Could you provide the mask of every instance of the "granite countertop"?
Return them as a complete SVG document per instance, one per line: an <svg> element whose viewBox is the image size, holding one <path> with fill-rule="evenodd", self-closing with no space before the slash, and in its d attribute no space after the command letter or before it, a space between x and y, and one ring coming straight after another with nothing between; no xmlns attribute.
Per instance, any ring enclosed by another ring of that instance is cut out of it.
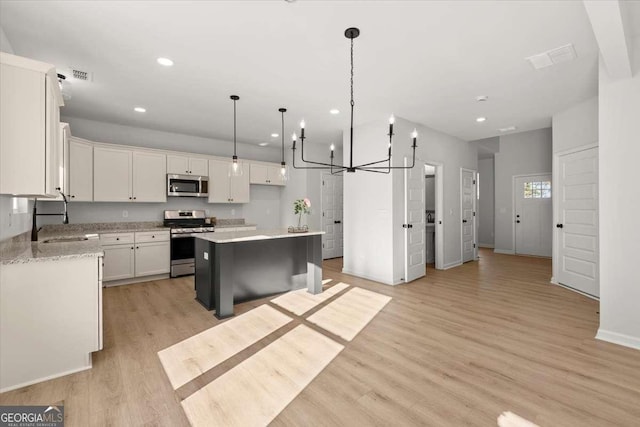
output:
<svg viewBox="0 0 640 427"><path fill-rule="evenodd" d="M67 242L45 243L41 241L35 242L25 239L20 241L16 240L4 242L0 245L0 265L26 263L44 261L55 261L63 259L91 257L96 257L103 256L104 253L97 237L87 240L81 241Z"/></svg>
<svg viewBox="0 0 640 427"><path fill-rule="evenodd" d="M215 226L215 229L233 228L240 227L257 227L257 224L249 224L245 223L233 224L218 224L218 222Z"/></svg>
<svg viewBox="0 0 640 427"><path fill-rule="evenodd" d="M250 230L221 232L221 231L210 233L199 233L193 234L194 237L213 242L214 243L228 243L284 238L304 237L312 235L321 235L326 233L322 231L310 230L304 233L289 233L286 228L279 228L281 229L258 230Z"/></svg>

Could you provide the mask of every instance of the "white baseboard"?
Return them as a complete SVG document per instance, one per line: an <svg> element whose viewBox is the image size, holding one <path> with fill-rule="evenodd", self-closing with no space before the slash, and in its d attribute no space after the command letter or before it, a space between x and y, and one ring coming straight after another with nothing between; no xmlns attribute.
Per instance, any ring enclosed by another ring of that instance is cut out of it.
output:
<svg viewBox="0 0 640 427"><path fill-rule="evenodd" d="M360 272L356 272L343 268L342 273L358 277L377 282L388 285L390 285L394 286L398 284L404 283L405 282L401 282L395 283L389 282L378 277L373 276L365 274Z"/></svg>
<svg viewBox="0 0 640 427"><path fill-rule="evenodd" d="M494 253L500 254L515 255L515 251L513 250L495 249L494 248Z"/></svg>
<svg viewBox="0 0 640 427"><path fill-rule="evenodd" d="M582 295L594 300L599 301L599 297L594 296L571 287L560 283L558 282L552 277L550 281L551 284L564 288L571 291Z"/></svg>
<svg viewBox="0 0 640 427"><path fill-rule="evenodd" d="M115 280L109 281L103 281L103 287L110 287L117 286L126 285L145 282L157 280L169 279L171 275L167 274L160 274L158 275L154 275L137 277L126 279Z"/></svg>
<svg viewBox="0 0 640 427"><path fill-rule="evenodd" d="M478 243L478 247L483 248L488 248L492 249L494 248L494 244L484 243Z"/></svg>
<svg viewBox="0 0 640 427"><path fill-rule="evenodd" d="M39 383L53 379L72 374L86 370L92 369L92 356L90 352L88 355L88 365L83 366L66 371L58 373L44 377L24 382L25 383L16 384L0 389L0 393L2 393Z"/></svg>
<svg viewBox="0 0 640 427"><path fill-rule="evenodd" d="M599 329L596 335L596 339L620 345L631 348L640 350L640 337L636 337L618 333Z"/></svg>
<svg viewBox="0 0 640 427"><path fill-rule="evenodd" d="M463 264L462 260L459 260L446 264L443 265L442 270L446 270L459 266Z"/></svg>

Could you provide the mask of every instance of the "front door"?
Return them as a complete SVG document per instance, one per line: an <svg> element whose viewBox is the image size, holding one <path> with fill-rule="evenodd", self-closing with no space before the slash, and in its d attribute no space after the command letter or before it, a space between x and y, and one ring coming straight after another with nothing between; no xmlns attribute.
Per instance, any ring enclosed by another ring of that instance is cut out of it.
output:
<svg viewBox="0 0 640 427"><path fill-rule="evenodd" d="M405 235L405 282L410 282L425 275L426 271L425 220L425 182L424 163L416 161L415 167L405 170L405 219L403 224ZM405 166L408 160L405 157Z"/></svg>
<svg viewBox="0 0 640 427"><path fill-rule="evenodd" d="M461 198L462 238L462 262L472 261L475 257L475 204L476 198L475 183L475 171L464 169L461 170Z"/></svg>
<svg viewBox="0 0 640 427"><path fill-rule="evenodd" d="M521 255L527 255L551 257L552 253L552 202L551 175L539 175L535 176L523 176L515 178L514 192L515 208L515 253Z"/></svg>
<svg viewBox="0 0 640 427"><path fill-rule="evenodd" d="M559 178L557 196L559 208L559 217L556 227L557 239L559 250L559 265L557 281L562 284L593 296L599 297L599 279L598 256L599 245L598 232L598 148L589 149L561 156L559 160Z"/></svg>
<svg viewBox="0 0 640 427"><path fill-rule="evenodd" d="M323 246L323 259L335 258L343 256L343 179L342 175L334 175L326 173L322 175L322 229L326 233L322 236Z"/></svg>

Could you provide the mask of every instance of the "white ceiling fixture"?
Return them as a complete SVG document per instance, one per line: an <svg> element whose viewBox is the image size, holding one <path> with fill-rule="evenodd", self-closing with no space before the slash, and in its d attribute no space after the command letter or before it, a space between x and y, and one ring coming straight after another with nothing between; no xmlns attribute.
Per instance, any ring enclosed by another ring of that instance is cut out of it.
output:
<svg viewBox="0 0 640 427"><path fill-rule="evenodd" d="M276 138L280 135L277 133L272 133L271 136L272 138Z"/></svg>
<svg viewBox="0 0 640 427"><path fill-rule="evenodd" d="M570 61L576 59L577 55L574 47L571 43L551 50L525 58L525 59L529 61L532 66L536 70L560 63Z"/></svg>
<svg viewBox="0 0 640 427"><path fill-rule="evenodd" d="M339 114L341 112L337 109L332 109L328 112L330 112L330 114L335 115Z"/></svg>
<svg viewBox="0 0 640 427"><path fill-rule="evenodd" d="M134 111L140 113L145 113L147 111L146 108L142 107L136 107L135 106Z"/></svg>
<svg viewBox="0 0 640 427"><path fill-rule="evenodd" d="M163 57L159 57L158 59L157 57L157 62L161 65L168 67L173 66L174 64L174 63L171 59Z"/></svg>
<svg viewBox="0 0 640 427"><path fill-rule="evenodd" d="M264 142L257 144L262 147L268 146L270 144L267 142Z"/></svg>
<svg viewBox="0 0 640 427"><path fill-rule="evenodd" d="M477 117L476 120L476 122L481 123L486 121L487 120L486 117Z"/></svg>
<svg viewBox="0 0 640 427"><path fill-rule="evenodd" d="M516 130L518 128L515 126L510 126L508 127L497 129L501 132L508 132Z"/></svg>
<svg viewBox="0 0 640 427"><path fill-rule="evenodd" d="M488 100L488 96L484 95L481 95L476 97L476 101L481 102L487 101Z"/></svg>

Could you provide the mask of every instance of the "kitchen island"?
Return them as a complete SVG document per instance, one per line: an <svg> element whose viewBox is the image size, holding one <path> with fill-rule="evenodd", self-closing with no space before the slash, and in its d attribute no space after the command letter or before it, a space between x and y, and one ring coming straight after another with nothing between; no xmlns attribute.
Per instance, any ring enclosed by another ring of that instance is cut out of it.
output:
<svg viewBox="0 0 640 427"><path fill-rule="evenodd" d="M224 318L232 316L234 303L260 298L279 293L305 288L311 293L316 294L322 292L322 231L309 231L305 233L288 233L287 229L261 230L203 233L193 234L196 239L195 247L196 269L195 280L196 300L209 310L215 309L217 318Z"/></svg>

